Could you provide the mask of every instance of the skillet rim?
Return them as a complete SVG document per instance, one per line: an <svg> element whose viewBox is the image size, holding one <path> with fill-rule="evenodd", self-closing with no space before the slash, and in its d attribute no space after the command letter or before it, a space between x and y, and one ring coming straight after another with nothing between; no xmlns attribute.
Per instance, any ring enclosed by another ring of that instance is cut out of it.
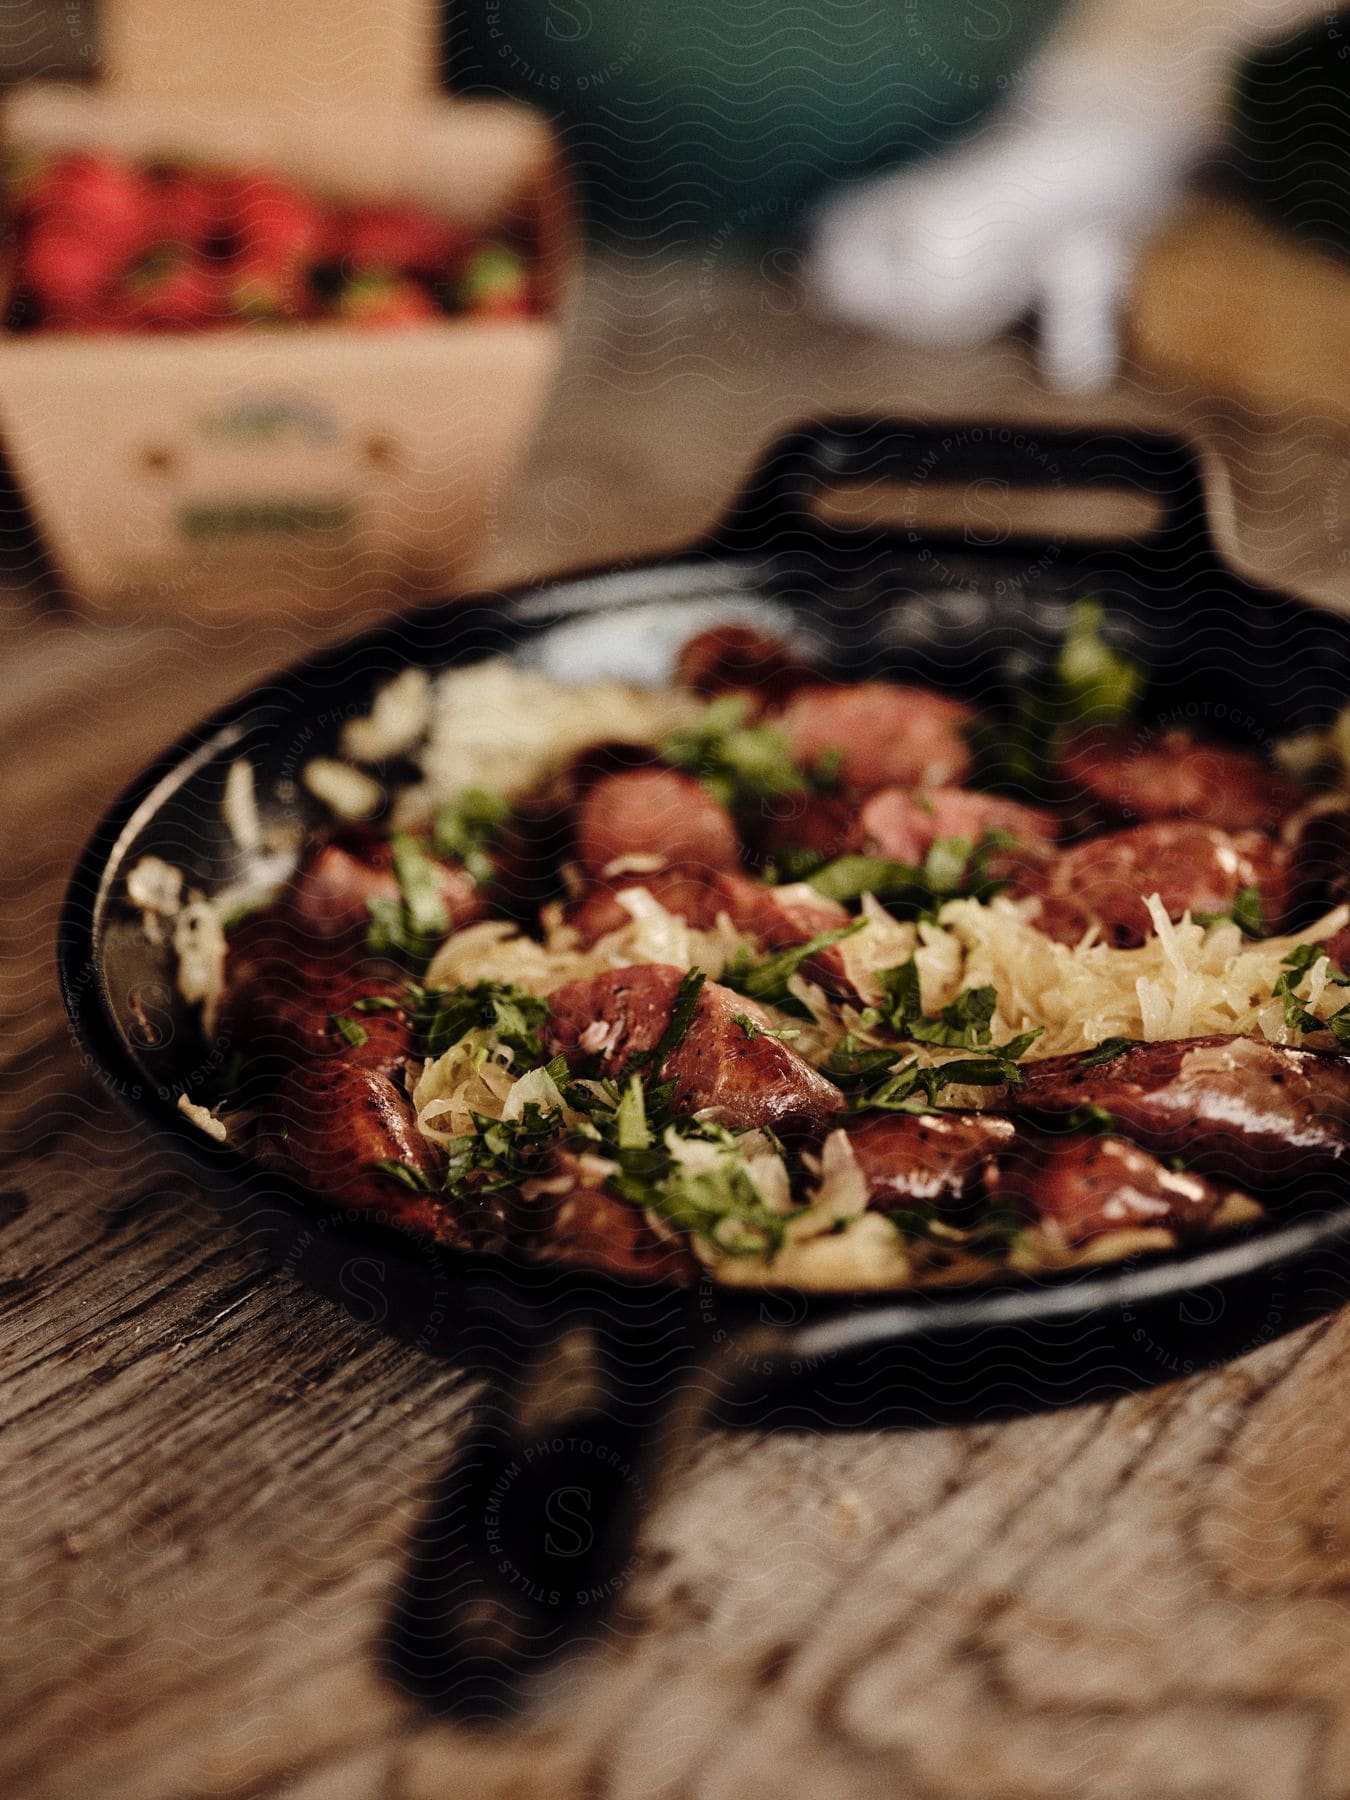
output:
<svg viewBox="0 0 1350 1800"><path fill-rule="evenodd" d="M1104 1322L1202 1288L1240 1283L1246 1276L1287 1274L1350 1241L1350 1206L1343 1176L1335 1210L1226 1238L1208 1247L1146 1253L1134 1259L959 1289L812 1290L768 1283L742 1289L706 1282L692 1290L451 1246L391 1226L374 1215L355 1220L229 1143L217 1144L186 1118L124 1046L107 986L102 944L120 849L148 817L237 735L261 705L293 708L314 679L352 659L383 650L403 665L446 666L445 648L458 619L486 606L518 623L541 623L540 601L548 599L547 617L585 616L602 610L594 591L658 569L703 568L710 578L763 560L757 552L730 551L714 541L686 551L586 569L496 592L478 591L397 616L310 654L230 699L152 758L104 812L75 864L62 902L57 931L57 969L67 1016L86 1063L127 1109L160 1131L202 1171L241 1190L264 1176L269 1194L311 1221L342 1218L358 1243L380 1242L391 1253L444 1255L466 1282L485 1277L512 1288L569 1290L592 1308L598 1293L617 1306L638 1296L697 1294L711 1287L728 1319L755 1311L762 1325L765 1301L776 1296L792 1302L800 1316L769 1328L792 1342L794 1354L820 1354L993 1327L1052 1325L1075 1317Z"/></svg>

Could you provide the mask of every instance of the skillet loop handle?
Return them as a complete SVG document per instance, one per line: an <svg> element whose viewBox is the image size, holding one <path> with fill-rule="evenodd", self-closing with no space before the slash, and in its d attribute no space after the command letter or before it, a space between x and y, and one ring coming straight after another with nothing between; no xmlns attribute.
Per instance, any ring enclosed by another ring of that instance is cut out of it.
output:
<svg viewBox="0 0 1350 1800"><path fill-rule="evenodd" d="M914 490L917 511L926 486L991 483L1010 490L1044 490L1056 505L1071 506L1074 494L1095 488L1121 490L1156 500L1156 522L1137 547L1172 560L1210 547L1203 477L1194 450L1175 436L1143 432L1075 431L975 421L937 425L888 419L847 417L818 423L791 432L772 444L713 537L716 549L732 552L801 551L821 555L838 548L838 533L829 531L813 510L822 494L832 490L888 484ZM978 550L982 540L965 536L964 548Z"/></svg>
<svg viewBox="0 0 1350 1800"><path fill-rule="evenodd" d="M386 1645L386 1668L397 1685L435 1712L482 1724L518 1711L559 1654L597 1648L623 1633L625 1591L636 1569L638 1528L663 1479L725 1386L716 1366L689 1348L665 1360L601 1325L578 1322L540 1344L512 1373L499 1375L486 1393L466 1439L437 1485L417 1536Z"/></svg>

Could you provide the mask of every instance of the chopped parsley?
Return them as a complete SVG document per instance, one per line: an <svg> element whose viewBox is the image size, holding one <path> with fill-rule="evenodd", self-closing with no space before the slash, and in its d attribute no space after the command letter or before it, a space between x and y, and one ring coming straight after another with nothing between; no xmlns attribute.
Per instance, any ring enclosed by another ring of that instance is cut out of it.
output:
<svg viewBox="0 0 1350 1800"><path fill-rule="evenodd" d="M1021 1080L1018 1062L1043 1033L1039 1027L1016 1036L999 1046L992 1045L992 1018L997 1006L997 991L991 987L967 989L935 1015L923 1013L916 960L912 959L878 975L885 995L882 1005L867 1009L861 1017L865 1027L883 1026L901 1039L940 1048L965 1049L980 1053L929 1066L914 1058L897 1064L895 1048L871 1045L849 1033L836 1045L823 1071L851 1096L851 1105L858 1110L924 1111L934 1106L945 1088L952 1085L994 1086Z"/></svg>
<svg viewBox="0 0 1350 1800"><path fill-rule="evenodd" d="M544 1061L540 1030L548 1016L548 1003L529 991L506 983L482 981L446 989L432 989L422 993L415 1014L415 1036L425 1055L440 1057L472 1030L489 1030L511 1050L514 1064L524 1071Z"/></svg>
<svg viewBox="0 0 1350 1800"><path fill-rule="evenodd" d="M747 997L803 1017L811 1016L806 1008L791 992L789 983L809 959L834 944L864 929L866 921L860 919L842 927L815 935L801 944L791 945L757 961L744 945L724 967L718 979L722 984Z"/></svg>
<svg viewBox="0 0 1350 1800"><path fill-rule="evenodd" d="M353 1048L359 1048L368 1042L368 1033L358 1022L345 1015L336 1014L331 1016L330 1023L347 1044Z"/></svg>
<svg viewBox="0 0 1350 1800"><path fill-rule="evenodd" d="M425 1174L413 1165L393 1159L379 1160L371 1165L373 1169L412 1191L425 1193L434 1191L431 1183Z"/></svg>
<svg viewBox="0 0 1350 1800"><path fill-rule="evenodd" d="M649 1056L640 1058L658 1076L666 1060L677 1050L687 1034L699 1002L706 978L705 971L693 968L684 973L678 987L667 1024Z"/></svg>
<svg viewBox="0 0 1350 1800"><path fill-rule="evenodd" d="M1325 946L1319 943L1306 943L1295 946L1282 960L1282 971L1273 985L1272 997L1283 1001L1285 1025L1307 1033L1330 1031L1339 1044L1350 1045L1350 1003L1325 1019L1316 1015L1298 994L1297 989L1316 963L1327 956ZM1329 960L1329 983L1338 986L1350 986L1350 978Z"/></svg>
<svg viewBox="0 0 1350 1800"><path fill-rule="evenodd" d="M882 1005L867 1009L862 1018L865 1025L883 1025L899 1038L940 1048L987 1049L992 1043L992 1018L997 1006L997 990L990 985L964 990L936 1015L923 1013L917 960L913 956L905 963L877 973L885 996ZM1015 1062L1038 1040L1045 1028L1039 1027L1014 1038L998 1048L998 1057Z"/></svg>
<svg viewBox="0 0 1350 1800"><path fill-rule="evenodd" d="M1077 1070L1087 1070L1106 1065L1118 1058L1141 1041L1121 1036L1109 1036L1098 1043L1094 1048L1077 1059L1075 1066Z"/></svg>
<svg viewBox="0 0 1350 1800"><path fill-rule="evenodd" d="M992 877L988 867L994 851L1014 847L1017 840L1005 831L987 831L976 842L966 837L939 838L930 846L922 865L865 854L847 854L815 868L804 877L817 892L840 903L853 903L869 892L899 916L934 917L945 902L959 896L986 901L1005 889L1008 880Z"/></svg>
<svg viewBox="0 0 1350 1800"><path fill-rule="evenodd" d="M1103 632L1105 612L1099 601L1085 598L1074 603L1049 679L1040 692L1023 691L1010 719L979 721L967 733L979 759L975 786L1038 793L1045 787L1065 733L1076 728L1117 724L1131 717L1146 687L1143 670L1109 643Z"/></svg>
<svg viewBox="0 0 1350 1800"><path fill-rule="evenodd" d="M733 1014L733 1022L740 1027L748 1041L752 1042L759 1037L765 1037L787 1042L797 1039L801 1034L799 1030L787 1028L772 1030L759 1025L745 1013Z"/></svg>
<svg viewBox="0 0 1350 1800"><path fill-rule="evenodd" d="M1063 1123L1066 1131L1099 1135L1115 1133L1120 1130L1120 1120L1107 1109L1096 1103L1089 1103L1071 1110L1065 1117Z"/></svg>
<svg viewBox="0 0 1350 1800"><path fill-rule="evenodd" d="M1230 909L1226 911L1193 914L1194 922L1205 927L1224 922L1235 923L1244 935L1253 938L1261 938L1267 935L1267 926L1260 890L1254 886L1244 886L1237 891Z"/></svg>
<svg viewBox="0 0 1350 1800"><path fill-rule="evenodd" d="M479 887L488 887L495 880L495 869L488 851L501 841L503 828L511 813L510 804L499 795L479 786L462 790L454 801L438 810L434 821L432 840L437 856L458 860Z"/></svg>
<svg viewBox="0 0 1350 1800"><path fill-rule="evenodd" d="M660 742L660 755L667 764L694 774L719 801L733 811L757 807L762 801L791 794L824 790L836 784L840 759L837 753L821 759L812 770L805 770L793 757L781 729L771 724L747 724L748 704L744 696L729 693L714 700L693 724L673 730Z"/></svg>
<svg viewBox="0 0 1350 1800"><path fill-rule="evenodd" d="M373 952L397 954L416 964L426 964L449 931L449 918L436 865L419 840L405 833L395 833L391 839L394 871L401 895L398 900L376 898L366 901L372 919L367 932L367 945Z"/></svg>

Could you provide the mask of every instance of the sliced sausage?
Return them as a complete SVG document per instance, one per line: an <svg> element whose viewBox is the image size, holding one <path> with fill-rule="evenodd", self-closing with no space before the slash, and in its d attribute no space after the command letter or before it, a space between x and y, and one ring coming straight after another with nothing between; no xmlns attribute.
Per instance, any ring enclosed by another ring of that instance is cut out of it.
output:
<svg viewBox="0 0 1350 1800"><path fill-rule="evenodd" d="M590 876L601 876L614 862L631 858L658 858L667 865L707 869L731 869L739 866L739 847L735 827L727 811L693 776L661 766L604 774L587 789L578 808L575 831L575 858Z"/></svg>
<svg viewBox="0 0 1350 1800"><path fill-rule="evenodd" d="M1231 831L1253 829L1272 832L1305 796L1296 783L1266 766L1256 755L1229 746L1197 741L1183 731L1169 731L1160 738L1145 739L1128 726L1093 728L1079 733L1060 757L1060 773L1080 793L1089 796L1107 819L1143 822L1182 819Z"/></svg>
<svg viewBox="0 0 1350 1800"><path fill-rule="evenodd" d="M764 861L786 852L806 852L826 862L856 847L858 806L855 798L839 793L817 794L804 792L767 797L753 818L743 818L742 824L758 856Z"/></svg>
<svg viewBox="0 0 1350 1800"><path fill-rule="evenodd" d="M845 1105L839 1090L785 1043L765 1034L771 1023L761 1007L717 983L705 982L685 1037L654 1075L675 1082L672 1105L681 1114L705 1110L733 1129L767 1127L786 1133L813 1130ZM615 1078L655 1051L671 1016L683 972L671 965L640 965L568 984L551 995L546 1037L549 1054L563 1053L573 1071ZM740 1019L751 1021L748 1033Z"/></svg>
<svg viewBox="0 0 1350 1800"><path fill-rule="evenodd" d="M347 842L331 841L320 845L296 873L289 895L290 908L299 924L312 939L327 940L360 937L370 924L369 900L399 900L401 891L393 867L393 849L389 839ZM462 865L436 860L434 865L450 931L482 918L488 909L484 895Z"/></svg>
<svg viewBox="0 0 1350 1800"><path fill-rule="evenodd" d="M1031 1217L1055 1224L1069 1244L1078 1245L1115 1230L1165 1227L1187 1237L1202 1229L1222 1201L1223 1191L1197 1174L1172 1169L1142 1147L1115 1134L1095 1135L1080 1132L1064 1136L1020 1134L1016 1149L1002 1164L1002 1197Z"/></svg>
<svg viewBox="0 0 1350 1800"><path fill-rule="evenodd" d="M950 1112L924 1114L874 1113L845 1126L858 1165L868 1185L868 1205L878 1211L924 1203L957 1220L964 1221L975 1206L995 1199L999 1180L997 1159L1013 1142L1016 1130L1010 1120L995 1115Z"/></svg>
<svg viewBox="0 0 1350 1800"><path fill-rule="evenodd" d="M408 1164L434 1185L440 1180L440 1153L419 1133L409 1098L388 1074L341 1059L312 1059L292 1068L277 1091L274 1122L284 1129L264 1140L267 1159L327 1202L376 1214L385 1222L424 1233L448 1243L492 1243L502 1239L503 1220L466 1218L438 1194L413 1191L374 1167L383 1160Z"/></svg>
<svg viewBox="0 0 1350 1800"><path fill-rule="evenodd" d="M291 1062L302 1056L333 1054L354 1056L367 1066L395 1067L407 1051L411 1020L402 1003L407 990L401 973L386 959L364 954L342 940L314 941L288 907L271 907L247 919L229 936L226 963L226 994L221 1023L234 1046L261 1063ZM350 1014L366 1035L367 1043L355 1050L332 1024L333 1016ZM351 1013L356 1004L373 999L395 1003L361 1015Z"/></svg>
<svg viewBox="0 0 1350 1800"><path fill-rule="evenodd" d="M840 754L840 779L857 790L868 791L888 786L937 785L961 780L973 761L962 729L975 717L970 707L946 695L874 680L850 686L811 685L798 690L780 714L779 723L797 760L809 767L831 751Z"/></svg>
<svg viewBox="0 0 1350 1800"><path fill-rule="evenodd" d="M1027 847L1045 849L1053 843L1058 825L1054 815L1047 810L999 797L955 787L941 787L929 790L885 788L871 795L862 805L858 818L859 847L872 853L921 866L933 843L940 839L965 838L976 844L986 832L1006 833Z"/></svg>
<svg viewBox="0 0 1350 1800"><path fill-rule="evenodd" d="M1231 835L1210 827L1173 821L1130 828L1086 841L1023 873L1017 891L1036 895L1042 902L1037 924L1060 942L1074 943L1091 923L1099 925L1104 940L1118 947L1139 946L1154 930L1144 898L1157 893L1170 919L1179 919L1184 912L1226 912L1244 886L1259 889L1267 922L1275 926L1288 909L1288 851L1257 832Z"/></svg>
<svg viewBox="0 0 1350 1800"><path fill-rule="evenodd" d="M1243 1186L1273 1186L1344 1166L1350 1161L1350 1059L1335 1053L1277 1046L1247 1037L1206 1037L1136 1045L1107 1063L1084 1069L1080 1056L1061 1056L1023 1064L1023 1081L1010 1092L1010 1105L1019 1115L1062 1116L1086 1106L1100 1107L1131 1137L1158 1156L1183 1158L1188 1170L1230 1178Z"/></svg>
<svg viewBox="0 0 1350 1800"><path fill-rule="evenodd" d="M645 1280L666 1279L687 1286L697 1279L700 1267L682 1234L660 1232L641 1209L607 1190L586 1159L564 1149L556 1152L546 1173L527 1187L531 1198L518 1201L517 1214L522 1246L536 1260L562 1265L595 1268L618 1276Z"/></svg>
<svg viewBox="0 0 1350 1800"><path fill-rule="evenodd" d="M711 697L731 691L745 695L750 715L757 712L767 703L781 703L795 689L811 679L811 672L784 640L762 629L742 624L723 624L708 628L689 639L678 654L676 681L697 693Z"/></svg>

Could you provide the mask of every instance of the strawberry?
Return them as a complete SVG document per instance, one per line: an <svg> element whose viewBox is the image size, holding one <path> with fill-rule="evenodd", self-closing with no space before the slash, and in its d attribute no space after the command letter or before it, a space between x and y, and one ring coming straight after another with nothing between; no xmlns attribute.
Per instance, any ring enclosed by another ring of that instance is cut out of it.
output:
<svg viewBox="0 0 1350 1800"><path fill-rule="evenodd" d="M199 254L161 251L133 270L126 279L117 302L117 314L131 329L187 331L207 329L221 322L223 314L220 274Z"/></svg>
<svg viewBox="0 0 1350 1800"><path fill-rule="evenodd" d="M480 249L470 258L461 275L458 290L461 307L474 315L501 319L514 319L528 316L533 308L529 271L522 257L515 252L500 246L489 245Z"/></svg>
<svg viewBox="0 0 1350 1800"><path fill-rule="evenodd" d="M460 252L464 236L456 226L427 209L404 203L353 205L338 215L335 226L333 253L347 271L357 275L376 270L397 273L419 272L430 276L441 274Z"/></svg>
<svg viewBox="0 0 1350 1800"><path fill-rule="evenodd" d="M151 171L148 198L154 242L183 251L203 251L216 231L220 208L219 194L214 178L190 168L172 165L160 165Z"/></svg>
<svg viewBox="0 0 1350 1800"><path fill-rule="evenodd" d="M338 298L337 311L342 320L366 327L392 327L415 323L439 316L439 310L431 293L424 284L413 279L371 274L348 282Z"/></svg>
<svg viewBox="0 0 1350 1800"><path fill-rule="evenodd" d="M37 182L32 193L31 215L35 231L49 226L77 233L99 246L110 265L122 266L149 243L153 227L148 183L137 171L110 159L87 153L72 153L51 164Z"/></svg>
<svg viewBox="0 0 1350 1800"><path fill-rule="evenodd" d="M67 226L44 224L34 228L19 262L19 278L39 302L44 318L51 323L84 323L97 316L117 273L101 244Z"/></svg>

